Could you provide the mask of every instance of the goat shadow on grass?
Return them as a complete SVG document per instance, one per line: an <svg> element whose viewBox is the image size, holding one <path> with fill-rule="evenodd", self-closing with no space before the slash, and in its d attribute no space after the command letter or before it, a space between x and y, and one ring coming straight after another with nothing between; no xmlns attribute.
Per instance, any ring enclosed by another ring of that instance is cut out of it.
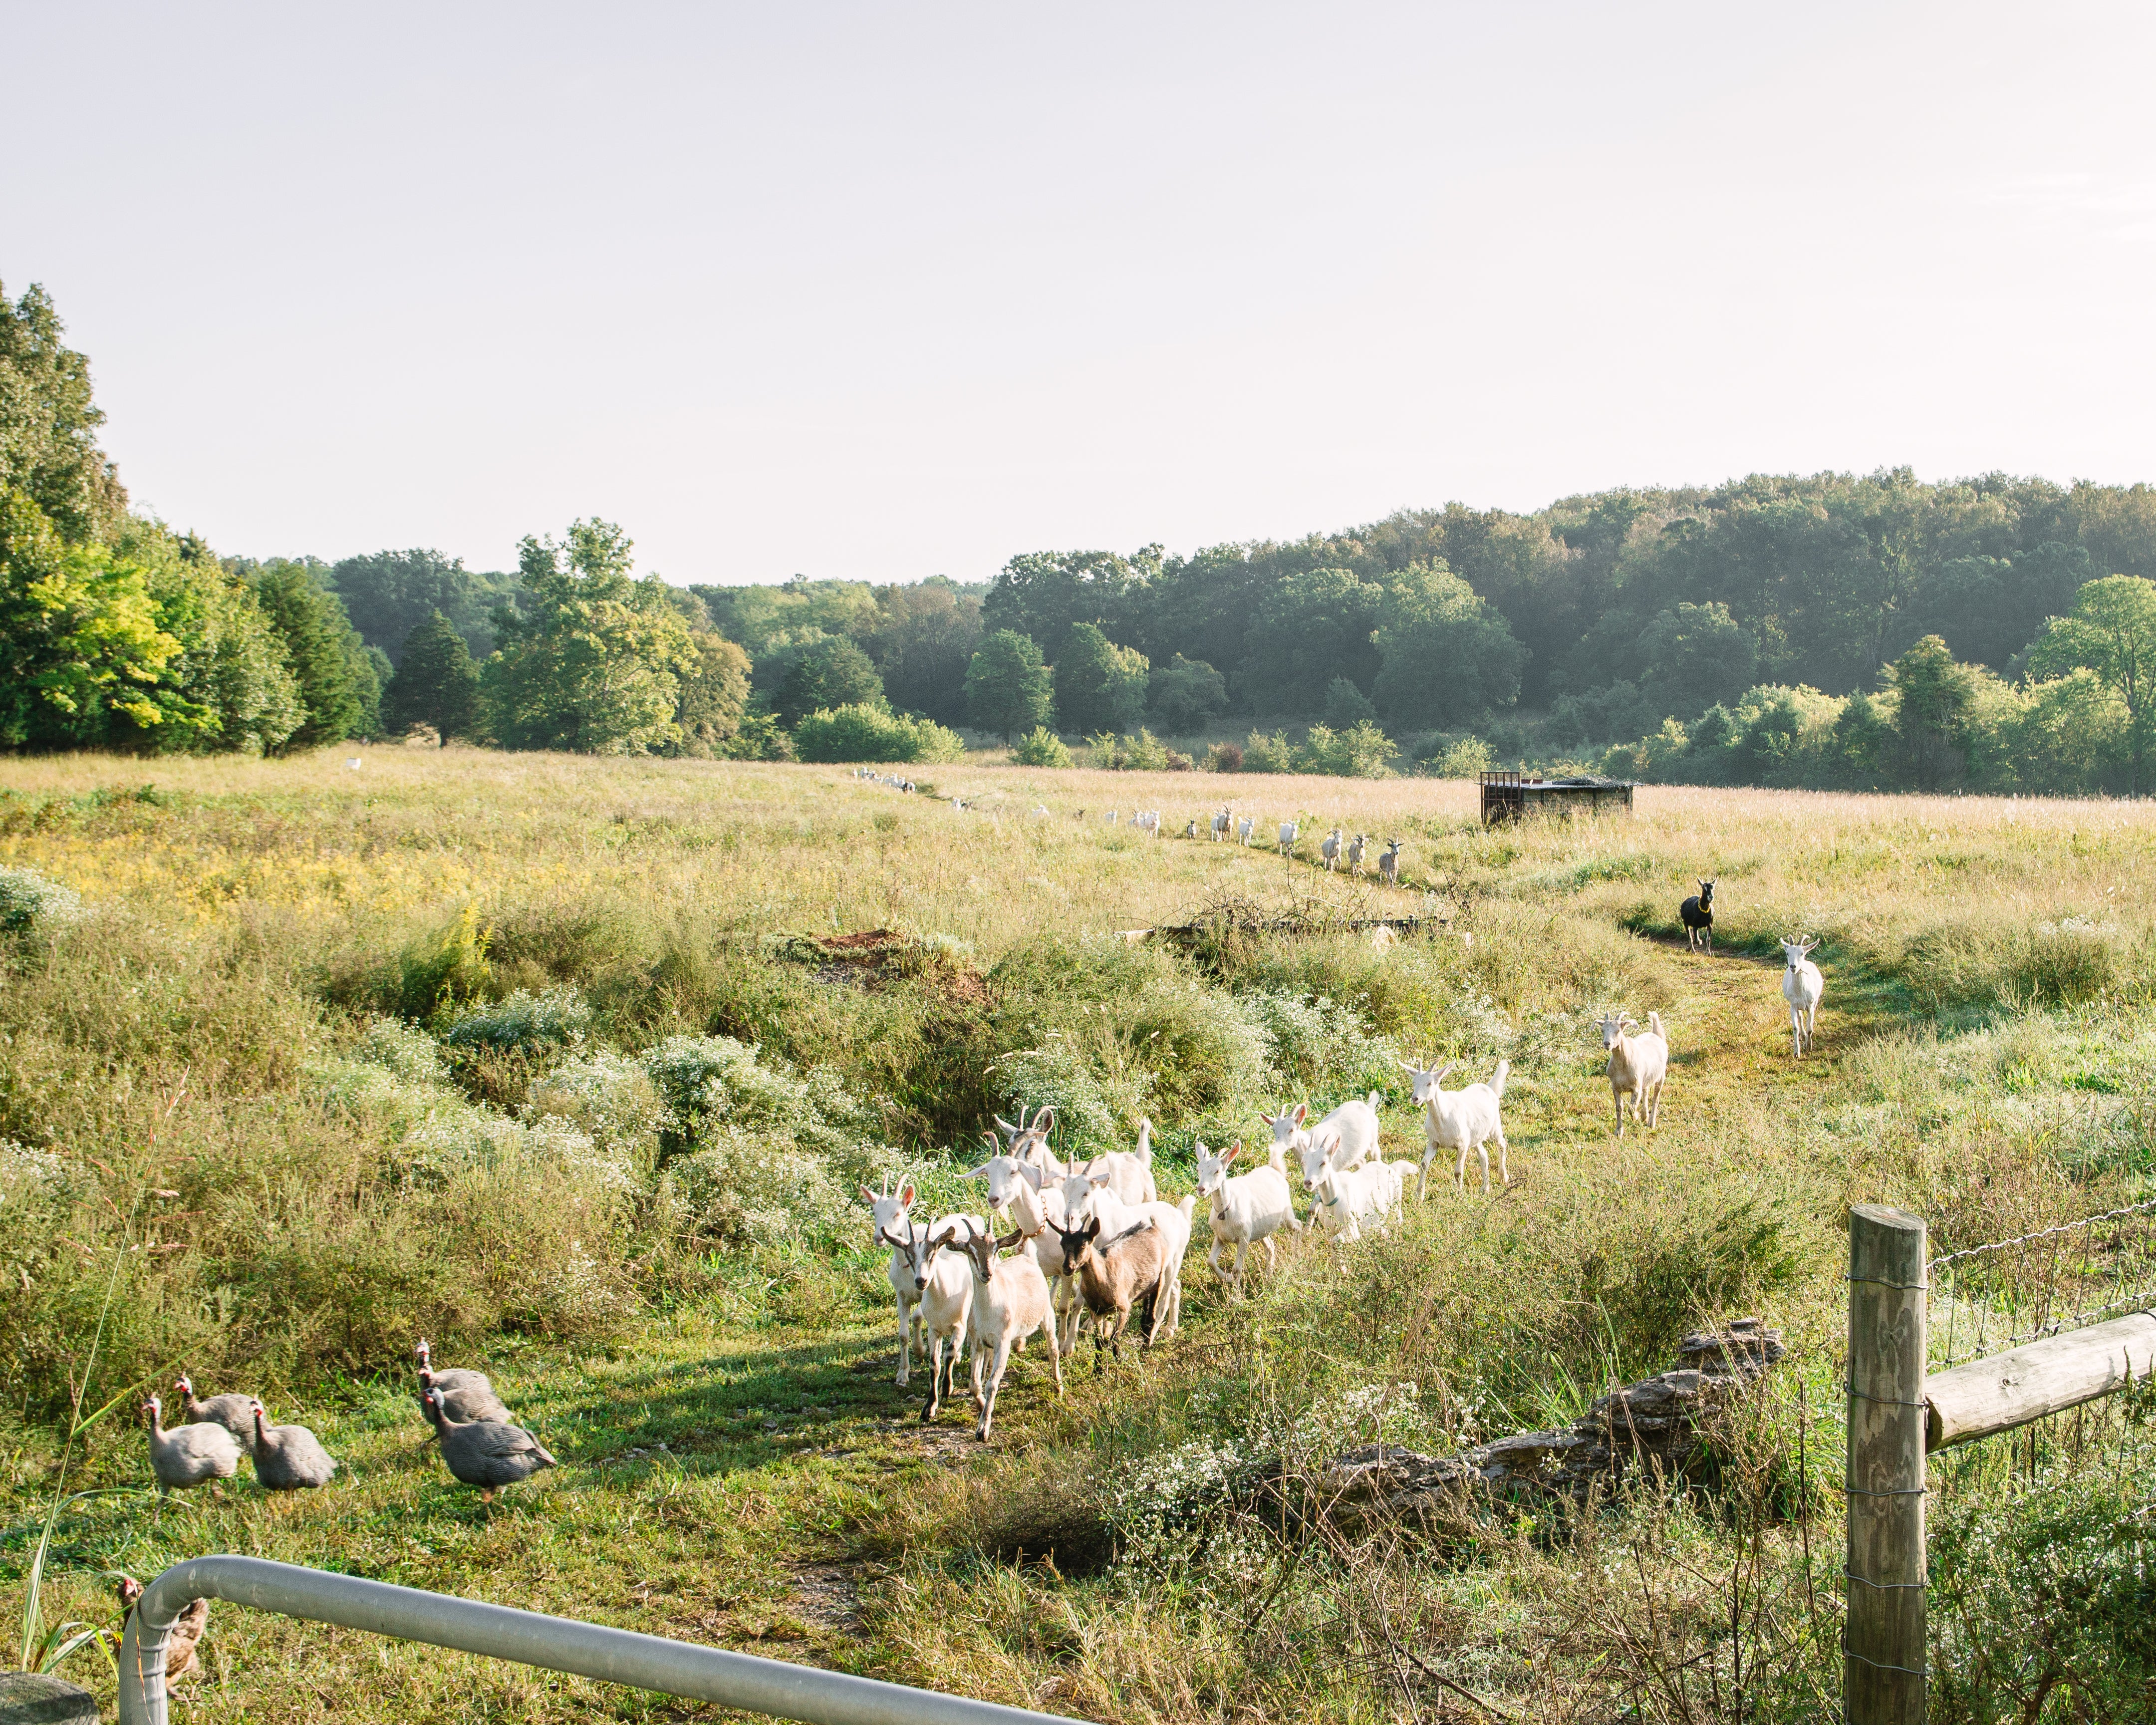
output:
<svg viewBox="0 0 2156 1725"><path fill-rule="evenodd" d="M575 1460L584 1465L631 1464L670 1457L700 1472L753 1471L793 1454L855 1446L882 1426L916 1422L927 1392L928 1368L916 1362L906 1387L896 1385L896 1337L890 1333L821 1340L670 1363L565 1385L549 1412L572 1419L581 1427ZM962 1387L956 1401L972 1412Z"/></svg>

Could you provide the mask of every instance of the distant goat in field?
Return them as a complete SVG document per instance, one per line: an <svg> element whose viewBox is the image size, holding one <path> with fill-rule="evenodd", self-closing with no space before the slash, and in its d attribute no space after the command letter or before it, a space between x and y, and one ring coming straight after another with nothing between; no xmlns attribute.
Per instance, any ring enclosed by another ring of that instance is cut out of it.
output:
<svg viewBox="0 0 2156 1725"><path fill-rule="evenodd" d="M1334 870L1340 859L1342 845L1342 829L1334 828L1321 845L1321 855L1327 873Z"/></svg>
<svg viewBox="0 0 2156 1725"><path fill-rule="evenodd" d="M1237 841L1240 846L1248 847L1254 844L1255 822L1254 818L1246 816L1240 819L1237 824Z"/></svg>
<svg viewBox="0 0 2156 1725"><path fill-rule="evenodd" d="M1682 901L1680 915L1687 933L1688 948L1712 952L1713 896L1716 883L1712 878L1697 880L1700 892Z"/></svg>
<svg viewBox="0 0 2156 1725"><path fill-rule="evenodd" d="M1282 822L1278 828L1277 848L1284 856L1291 855L1299 835L1299 822Z"/></svg>
<svg viewBox="0 0 2156 1725"><path fill-rule="evenodd" d="M1782 992L1789 1007L1794 1055L1800 1058L1815 1034L1816 1012L1824 993L1824 978L1819 968L1807 956L1819 943L1817 940L1806 941L1800 937L1795 940L1784 939L1780 943L1785 954L1786 966L1782 982Z"/></svg>
<svg viewBox="0 0 2156 1725"><path fill-rule="evenodd" d="M1352 877L1358 877L1366 854L1366 836L1358 832L1347 847L1346 856Z"/></svg>
<svg viewBox="0 0 2156 1725"><path fill-rule="evenodd" d="M1399 884L1399 868L1401 842L1397 837L1388 840L1388 850L1379 857L1378 865L1380 876L1385 885L1395 886Z"/></svg>
<svg viewBox="0 0 2156 1725"><path fill-rule="evenodd" d="M1666 1033L1657 1012L1650 1011L1648 1030L1635 1036L1625 1036L1625 1027L1635 1022L1625 1014L1604 1014L1599 1024L1609 1057L1606 1069L1615 1107L1618 1136L1624 1136L1628 1113L1635 1115L1645 1127L1658 1124L1660 1099L1666 1076L1670 1050Z"/></svg>
<svg viewBox="0 0 2156 1725"><path fill-rule="evenodd" d="M1229 837L1232 824L1232 814L1229 807L1225 805L1211 817L1210 838L1212 842L1221 842Z"/></svg>

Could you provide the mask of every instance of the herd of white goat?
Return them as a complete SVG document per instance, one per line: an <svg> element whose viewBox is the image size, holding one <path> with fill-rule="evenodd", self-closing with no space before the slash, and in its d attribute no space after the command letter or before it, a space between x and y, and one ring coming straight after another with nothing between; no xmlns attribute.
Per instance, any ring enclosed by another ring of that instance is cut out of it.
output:
<svg viewBox="0 0 2156 1725"><path fill-rule="evenodd" d="M1221 1151L1195 1142L1195 1194L1173 1204L1162 1200L1154 1179L1151 1121L1141 1120L1136 1148L1066 1163L1050 1148L1055 1111L1046 1106L983 1136L992 1154L963 1177L986 1183L987 1214L947 1214L926 1224L912 1218L916 1187L896 1180L860 1194L872 1209L875 1241L886 1247L900 1339L896 1384L906 1385L916 1352L932 1374L922 1421L935 1420L968 1350L978 1436L986 1440L1012 1352L1044 1334L1056 1393L1063 1394L1063 1365L1090 1320L1096 1350L1116 1353L1135 1313L1143 1347L1178 1330L1183 1266L1198 1204L1204 1203L1213 1241L1206 1261L1240 1298L1251 1247L1263 1245L1270 1268L1277 1233L1312 1228L1343 1246L1384 1225L1404 1202L1410 1178L1418 1200L1426 1198L1432 1163L1452 1156L1455 1187L1465 1194L1469 1156L1479 1158L1483 1194L1491 1191L1489 1145L1497 1147L1499 1180L1511 1185L1502 1108L1510 1063L1500 1060L1488 1079L1445 1089L1453 1067L1402 1063L1425 1127L1420 1161L1383 1157L1378 1093L1347 1101L1313 1123L1306 1104L1261 1117L1272 1135L1263 1162L1245 1162L1241 1142ZM1645 1027L1621 1011L1599 1019L1619 1137L1632 1125L1656 1126L1671 1055L1661 1014L1650 1010ZM1812 1038L1825 979L1810 956L1816 940L1785 939L1782 991L1789 1008L1794 1051L1800 1058ZM1299 1217L1293 1189L1299 1178L1309 1206Z"/></svg>

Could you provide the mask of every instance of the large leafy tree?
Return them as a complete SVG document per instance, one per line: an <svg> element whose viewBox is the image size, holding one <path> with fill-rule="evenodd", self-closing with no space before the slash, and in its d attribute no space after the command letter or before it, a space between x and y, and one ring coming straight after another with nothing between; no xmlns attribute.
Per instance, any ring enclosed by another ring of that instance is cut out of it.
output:
<svg viewBox="0 0 2156 1725"><path fill-rule="evenodd" d="M702 757L736 752L747 706L751 662L743 649L714 630L692 628L690 636L696 662L679 674L680 695L675 721L680 734L676 747L680 753Z"/></svg>
<svg viewBox="0 0 2156 1725"><path fill-rule="evenodd" d="M181 642L162 629L145 569L97 543L68 545L25 491L0 490L0 744L9 747L96 745L108 742L110 721L116 714L142 729L155 727L167 715L156 696L161 677L181 650Z"/></svg>
<svg viewBox="0 0 2156 1725"><path fill-rule="evenodd" d="M125 515L126 498L112 465L96 444L94 434L105 416L94 403L87 358L65 346L58 311L43 288L33 284L12 305L0 291L0 490L19 491L34 505L65 543L109 539Z"/></svg>
<svg viewBox="0 0 2156 1725"><path fill-rule="evenodd" d="M1177 653L1168 664L1152 670L1149 682L1149 707L1155 719L1170 736L1188 736L1202 730L1209 720L1224 711L1228 703L1224 680L1214 665L1202 660L1191 660Z"/></svg>
<svg viewBox="0 0 2156 1725"><path fill-rule="evenodd" d="M438 611L413 630L401 644L400 662L381 697L382 721L386 731L400 735L424 724L436 731L439 745L445 747L453 737L470 735L479 715L480 675L460 633L444 614Z"/></svg>
<svg viewBox="0 0 2156 1725"><path fill-rule="evenodd" d="M2054 619L2026 655L2032 670L2051 677L2082 666L2092 670L2123 705L2126 716L2126 746L2130 770L2129 788L2137 796L2146 780L2146 760L2152 730L2156 730L2156 583L2134 576L2112 575L2082 586L2071 616Z"/></svg>
<svg viewBox="0 0 2156 1725"><path fill-rule="evenodd" d="M1685 601L1660 613L1640 633L1635 646L1643 690L1667 712L1691 715L1717 704L1734 701L1753 683L1758 658L1757 641L1721 602L1712 601L1700 606Z"/></svg>
<svg viewBox="0 0 2156 1725"><path fill-rule="evenodd" d="M983 636L982 603L978 595L941 576L915 584L877 588L875 621L857 638L875 664L887 696L895 706L925 714L947 726L963 721L965 715L964 680L968 665Z"/></svg>
<svg viewBox="0 0 2156 1725"><path fill-rule="evenodd" d="M1380 710L1403 724L1435 727L1455 723L1489 709L1511 706L1517 698L1527 651L1513 637L1503 617L1475 593L1467 583L1440 562L1412 565L1388 584L1375 639L1383 662L1373 691Z"/></svg>
<svg viewBox="0 0 2156 1725"><path fill-rule="evenodd" d="M1037 644L1027 636L1012 630L997 630L987 634L969 664L965 685L969 716L975 726L1000 735L1008 744L1014 737L1049 722L1054 710L1054 679Z"/></svg>
<svg viewBox="0 0 2156 1725"><path fill-rule="evenodd" d="M1096 624L1081 622L1070 630L1061 656L1055 661L1055 685L1059 721L1065 731L1091 732L1133 732L1142 724L1150 671L1148 659L1135 649L1115 645Z"/></svg>
<svg viewBox="0 0 2156 1725"><path fill-rule="evenodd" d="M253 584L258 603L282 639L287 663L295 680L305 716L285 741L285 747L309 747L336 742L360 732L374 673L354 641L352 629L336 595L325 588L316 569L305 562L282 558L270 561L254 572Z"/></svg>
<svg viewBox="0 0 2156 1725"><path fill-rule="evenodd" d="M382 551L341 559L330 568L326 578L363 640L396 660L406 639L438 611L449 618L475 657L492 652L495 636L490 614L497 606L515 604L516 577L466 570L460 559L448 558L432 550Z"/></svg>
<svg viewBox="0 0 2156 1725"><path fill-rule="evenodd" d="M1378 670L1379 656L1372 638L1384 593L1346 567L1322 567L1291 573L1281 578L1261 600L1247 630L1247 654L1236 675L1239 694L1260 712L1317 713L1332 679L1343 676L1360 688L1369 689Z"/></svg>
<svg viewBox="0 0 2156 1725"><path fill-rule="evenodd" d="M1080 624L1094 624L1114 639L1130 639L1163 561L1163 547L1151 544L1127 557L1107 552L1042 552L1014 557L998 574L983 603L983 628L1025 634L1039 644L1048 663L1060 666L1066 655L1071 630Z"/></svg>
<svg viewBox="0 0 2156 1725"><path fill-rule="evenodd" d="M506 747L600 753L639 752L670 747L680 740L676 718L682 675L695 669L697 658L689 625L657 577L634 578L631 542L619 526L593 519L573 523L564 541L526 537L520 549L520 573L529 607L521 615L497 608L494 619L502 644L481 672L482 701L491 732Z"/></svg>
<svg viewBox="0 0 2156 1725"><path fill-rule="evenodd" d="M1901 768L1910 783L1922 790L1950 789L1960 783L1966 768L1969 721L1978 688L1971 668L1957 661L1942 638L1925 636L1899 657L1888 669L1888 679L1896 694L1896 726Z"/></svg>
<svg viewBox="0 0 2156 1725"><path fill-rule="evenodd" d="M858 705L881 707L886 704L883 683L868 655L849 639L829 637L819 641L793 660L777 691L773 708L788 727L814 711Z"/></svg>

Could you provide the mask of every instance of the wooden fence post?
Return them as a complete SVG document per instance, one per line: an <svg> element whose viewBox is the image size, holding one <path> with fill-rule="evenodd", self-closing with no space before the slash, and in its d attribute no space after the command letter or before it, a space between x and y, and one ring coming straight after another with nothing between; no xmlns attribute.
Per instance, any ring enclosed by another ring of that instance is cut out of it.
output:
<svg viewBox="0 0 2156 1725"><path fill-rule="evenodd" d="M1847 1489L1847 1610L1845 1638L1845 1716L1848 1725L1923 1725L1926 1701L1925 1489L1926 1230L1922 1220L1886 1206L1866 1204L1851 1211Z"/></svg>

